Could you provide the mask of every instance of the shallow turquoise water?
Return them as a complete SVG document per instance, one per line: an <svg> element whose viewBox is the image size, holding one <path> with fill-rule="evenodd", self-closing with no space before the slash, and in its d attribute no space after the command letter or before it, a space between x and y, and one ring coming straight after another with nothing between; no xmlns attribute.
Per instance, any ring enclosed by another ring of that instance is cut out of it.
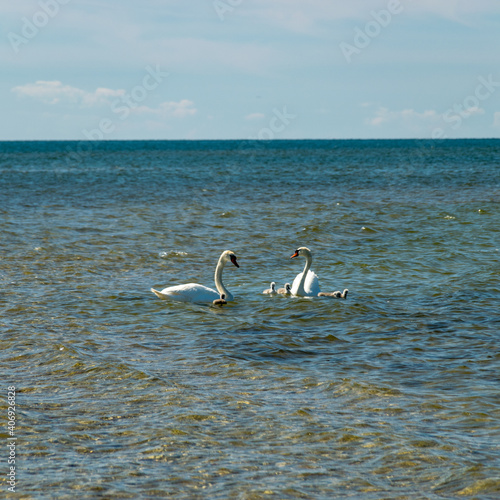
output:
<svg viewBox="0 0 500 500"><path fill-rule="evenodd" d="M17 386L17 490L27 498L364 498L497 498L500 492L499 216L500 188L500 140L428 142L406 141L148 142L72 143L0 143L0 349L3 390L1 412L6 413L7 386ZM226 268L223 279L237 300L222 309L159 301L148 289L194 281L212 287L216 259L225 248L236 252L241 268ZM313 267L325 292L349 287L348 300L266 297L261 292L274 280L280 287L302 270L303 260L288 258L298 246L308 246L313 252ZM0 486L6 491L6 468Z"/></svg>

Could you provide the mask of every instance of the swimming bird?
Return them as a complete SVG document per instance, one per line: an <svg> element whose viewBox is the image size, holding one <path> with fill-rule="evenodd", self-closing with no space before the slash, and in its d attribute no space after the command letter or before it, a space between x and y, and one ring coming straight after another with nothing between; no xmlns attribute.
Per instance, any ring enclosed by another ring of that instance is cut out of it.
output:
<svg viewBox="0 0 500 500"><path fill-rule="evenodd" d="M218 291L199 284L191 283L168 287L160 291L151 288L151 291L161 299L171 300L184 302L201 303L213 303L214 300L220 299L221 294L225 294L225 300L230 301L234 299L233 295L229 292L223 283L222 278L222 273L225 266L228 262L239 268L236 255L232 251L226 250L221 255L218 261L215 272L215 284Z"/></svg>
<svg viewBox="0 0 500 500"><path fill-rule="evenodd" d="M275 282L271 282L270 284L270 288L263 291L263 294L267 294L274 295L277 293L275 287L276 287L276 283Z"/></svg>
<svg viewBox="0 0 500 500"><path fill-rule="evenodd" d="M284 287L285 288L279 288L277 291L278 294L289 295L291 294L291 287L290 283L286 283Z"/></svg>
<svg viewBox="0 0 500 500"><path fill-rule="evenodd" d="M343 292L337 291L330 293L326 292L322 292L318 293L318 296L332 297L337 298L346 299L348 291L348 289L344 289Z"/></svg>
<svg viewBox="0 0 500 500"><path fill-rule="evenodd" d="M316 296L320 293L319 280L316 274L312 271L310 269L312 261L312 252L306 247L299 247L291 257L292 258L299 256L303 256L306 260L305 266L303 272L297 275L293 282L291 290L291 294L295 296L304 296L309 297Z"/></svg>
<svg viewBox="0 0 500 500"><path fill-rule="evenodd" d="M220 294L220 298L213 301L212 304L215 306L222 306L228 303L227 302L225 299L225 294Z"/></svg>

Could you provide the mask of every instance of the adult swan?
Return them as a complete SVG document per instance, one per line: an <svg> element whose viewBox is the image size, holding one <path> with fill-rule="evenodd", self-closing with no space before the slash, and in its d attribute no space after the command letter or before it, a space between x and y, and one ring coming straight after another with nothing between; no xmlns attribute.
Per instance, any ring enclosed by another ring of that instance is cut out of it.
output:
<svg viewBox="0 0 500 500"><path fill-rule="evenodd" d="M217 291L202 285L193 283L168 287L160 291L151 288L152 292L162 299L165 299L184 302L203 303L210 303L220 298L221 294L225 294L225 301L233 301L233 296L224 285L222 281L222 272L227 262L230 262L239 268L236 256L232 251L226 250L220 256L215 272L215 283Z"/></svg>
<svg viewBox="0 0 500 500"><path fill-rule="evenodd" d="M306 258L306 263L303 272L296 276L293 282L291 290L291 294L295 296L303 296L308 297L317 296L320 292L319 281L317 275L312 271L310 269L312 261L312 255L310 250L305 247L299 247L291 257L292 258L302 256Z"/></svg>

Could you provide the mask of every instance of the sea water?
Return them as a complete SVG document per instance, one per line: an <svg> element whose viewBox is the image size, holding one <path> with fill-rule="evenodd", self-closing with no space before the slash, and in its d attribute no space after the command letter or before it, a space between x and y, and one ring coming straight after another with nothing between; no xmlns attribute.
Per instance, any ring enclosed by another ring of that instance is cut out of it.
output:
<svg viewBox="0 0 500 500"><path fill-rule="evenodd" d="M500 283L500 140L398 141L331 141L0 142L0 350L2 379L1 494L9 494L8 443L15 436L15 490L26 498L330 499L335 498L497 498L500 494ZM236 253L240 269L228 264L222 278L236 300L223 307L160 301L149 289L193 282L212 287L217 258L226 248ZM276 297L261 294L274 280L280 288L303 270L303 258L289 259L300 245L310 248L322 291L349 290L348 299ZM10 435L7 426L8 388L15 387L15 430Z"/></svg>

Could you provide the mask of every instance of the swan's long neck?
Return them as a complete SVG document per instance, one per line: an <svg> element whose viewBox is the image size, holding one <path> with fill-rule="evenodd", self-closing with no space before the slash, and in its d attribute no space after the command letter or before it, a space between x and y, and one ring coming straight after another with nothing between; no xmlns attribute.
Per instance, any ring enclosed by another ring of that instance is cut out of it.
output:
<svg viewBox="0 0 500 500"><path fill-rule="evenodd" d="M306 261L302 275L301 279L299 283L298 292L296 293L301 294L305 294L304 285L307 275L312 263L312 260L311 255L307 254L304 255Z"/></svg>
<svg viewBox="0 0 500 500"><path fill-rule="evenodd" d="M224 260L223 260L222 255L218 262L215 272L215 284L217 289L220 294L224 294L227 301L233 301L233 296L227 289L223 283L222 278L222 274L225 264Z"/></svg>

